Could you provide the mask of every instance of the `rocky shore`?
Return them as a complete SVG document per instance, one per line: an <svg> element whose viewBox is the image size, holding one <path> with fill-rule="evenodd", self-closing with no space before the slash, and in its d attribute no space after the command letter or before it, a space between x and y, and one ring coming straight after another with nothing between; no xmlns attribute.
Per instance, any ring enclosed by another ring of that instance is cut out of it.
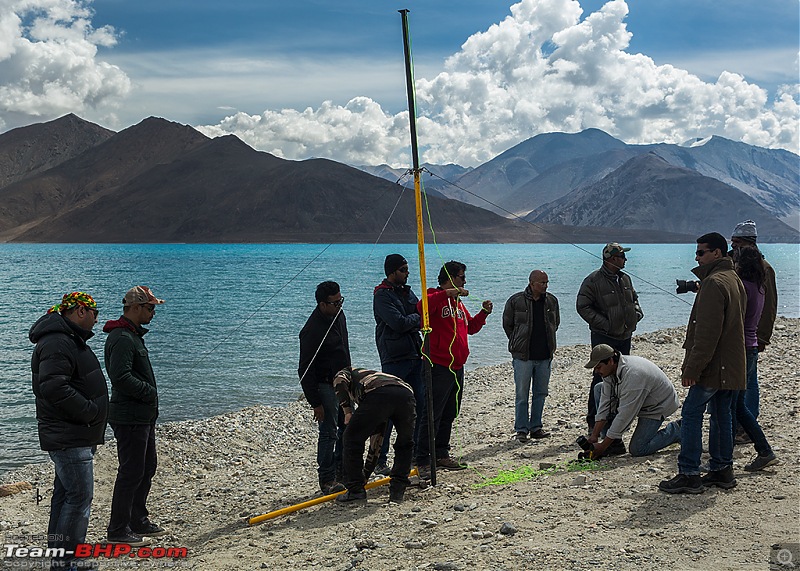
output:
<svg viewBox="0 0 800 571"><path fill-rule="evenodd" d="M601 460L594 470L569 471L566 463L581 451L573 442L583 431L589 374L582 366L588 355L588 346L561 347L556 355L544 419L551 438L522 444L513 440L513 379L510 363L467 372L463 409L454 431L454 453L471 467L461 472L440 472L437 487L410 487L402 504L389 503L386 485L368 491L369 503L351 507L325 503L249 527L247 518L318 497L315 463L316 427L307 403L299 401L280 408L259 406L207 419L158 425L159 466L150 497L151 518L170 532L154 540L154 547L187 547L187 558L99 558L99 569L168 567L205 570L282 569L389 570L644 569L768 569L773 545L787 547L797 566L800 540L800 461L797 442L800 405L800 319L778 318L772 346L760 355L761 425L782 463L754 475L741 470L754 454L752 445L737 446L733 463L739 486L729 492L713 488L698 496L666 495L657 490L658 482L676 473L677 444L646 459L624 456ZM33 488L0 499L0 530L5 544L44 545L53 475L51 464L38 464L5 476L2 483L29 481ZM686 393L679 380L683 327L635 336L633 352L657 362L674 382L682 400ZM110 441L98 451L95 464L95 496L87 542L104 540L116 467L115 445ZM503 470L527 474L519 481L480 486ZM3 554L3 568L21 568L24 560L7 557L7 546ZM37 488L43 500L36 504Z"/></svg>

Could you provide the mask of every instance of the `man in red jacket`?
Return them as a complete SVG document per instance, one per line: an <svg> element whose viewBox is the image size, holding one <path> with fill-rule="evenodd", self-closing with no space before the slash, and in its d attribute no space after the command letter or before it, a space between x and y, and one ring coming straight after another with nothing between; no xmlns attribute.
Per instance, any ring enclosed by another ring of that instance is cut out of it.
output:
<svg viewBox="0 0 800 571"><path fill-rule="evenodd" d="M460 470L466 467L449 456L452 423L458 415L463 394L463 367L469 354L467 335L477 333L484 325L487 317L492 311L493 305L490 300L483 301L481 310L473 317L458 297L470 295L466 288L465 264L455 261L448 261L440 270L438 278L439 287L427 291L431 331L429 335L429 357L432 363L432 387L434 426L429 428L427 414L421 419L416 463L420 479L430 479L429 429L433 430L435 437L436 466L451 470ZM418 313L422 314L421 301L417 307Z"/></svg>

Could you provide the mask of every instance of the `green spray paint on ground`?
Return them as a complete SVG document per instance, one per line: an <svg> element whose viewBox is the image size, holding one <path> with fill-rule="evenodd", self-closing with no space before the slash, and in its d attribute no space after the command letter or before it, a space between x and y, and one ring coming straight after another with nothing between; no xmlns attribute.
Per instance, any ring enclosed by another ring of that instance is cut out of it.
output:
<svg viewBox="0 0 800 571"><path fill-rule="evenodd" d="M550 467L545 469L536 469L531 466L524 466L511 470L500 470L496 476L492 478L484 478L483 482L473 484L473 488L481 488L489 486L513 484L522 481L532 480L544 475L553 474L560 472L579 472L603 470L607 468L598 461L592 460L570 460Z"/></svg>

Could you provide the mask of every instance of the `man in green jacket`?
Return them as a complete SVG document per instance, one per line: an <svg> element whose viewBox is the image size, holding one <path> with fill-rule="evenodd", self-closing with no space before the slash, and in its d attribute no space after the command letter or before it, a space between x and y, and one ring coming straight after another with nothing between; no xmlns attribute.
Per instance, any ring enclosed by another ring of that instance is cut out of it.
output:
<svg viewBox="0 0 800 571"><path fill-rule="evenodd" d="M142 326L149 324L154 316L156 305L164 304L164 300L156 298L147 286L134 286L123 297L123 314L119 320L108 321L102 330L108 334L104 353L106 370L112 385L109 420L117 440L119 466L113 493L110 521L107 532L108 543L124 543L139 547L150 543L142 536L157 536L166 533L164 529L150 521L146 503L157 464L155 437L155 422L158 415L158 396L155 378L143 337L149 331Z"/></svg>
<svg viewBox="0 0 800 571"><path fill-rule="evenodd" d="M678 458L678 475L659 484L661 490L668 493L702 493L705 486L717 486L727 490L737 485L732 468L733 444L731 404L734 392L746 388L746 367L744 333L744 321L746 306L746 292L727 253L727 240L719 233L709 233L697 239L696 261L700 265L691 271L700 279L700 287L691 311L684 344L685 356L682 366L682 385L690 388L682 406L681 449ZM702 434L703 416L707 407L710 413L709 450L711 456L709 473L701 478L699 469L702 450Z"/></svg>

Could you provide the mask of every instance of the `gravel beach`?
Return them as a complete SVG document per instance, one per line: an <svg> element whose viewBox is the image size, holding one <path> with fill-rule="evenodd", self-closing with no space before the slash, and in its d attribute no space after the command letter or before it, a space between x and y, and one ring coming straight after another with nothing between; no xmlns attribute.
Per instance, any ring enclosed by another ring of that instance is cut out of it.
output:
<svg viewBox="0 0 800 571"><path fill-rule="evenodd" d="M154 546L187 548L187 558L99 558L99 569L162 568L218 570L260 569L469 570L553 569L684 570L766 569L780 548L800 566L800 459L798 452L800 397L800 319L778 318L772 344L760 357L761 413L759 420L781 463L756 474L741 469L755 455L752 445L736 446L733 462L739 486L727 492L713 487L700 495L666 495L657 490L658 481L675 475L678 444L646 458L616 457L599 461L597 469L570 471L566 463L577 457L576 437L583 433L589 373L582 367L588 356L587 345L558 348L543 419L551 438L521 444L513 440L514 390L510 363L467 372L462 413L454 429L454 453L471 467L461 472L439 471L437 487L409 487L404 504L389 503L386 485L368 491L368 503L346 507L329 502L250 526L247 518L318 497L315 457L317 430L307 403L298 400L284 407L257 406L202 420L163 424L158 427L159 466L150 497L151 519L168 529L169 534L154 539ZM53 476L51 463L27 466L3 477L3 483L29 481L34 489L0 498L0 531L7 545L44 546ZM682 401L686 393L679 380L684 328L672 328L634 337L633 353L655 361L674 382ZM87 543L104 541L116 468L116 449L112 440L98 450L95 463L95 494ZM514 470L529 467L527 480L477 487L504 470ZM15 569L34 562L9 556L5 546L3 568ZM44 499L36 504L36 488Z"/></svg>

